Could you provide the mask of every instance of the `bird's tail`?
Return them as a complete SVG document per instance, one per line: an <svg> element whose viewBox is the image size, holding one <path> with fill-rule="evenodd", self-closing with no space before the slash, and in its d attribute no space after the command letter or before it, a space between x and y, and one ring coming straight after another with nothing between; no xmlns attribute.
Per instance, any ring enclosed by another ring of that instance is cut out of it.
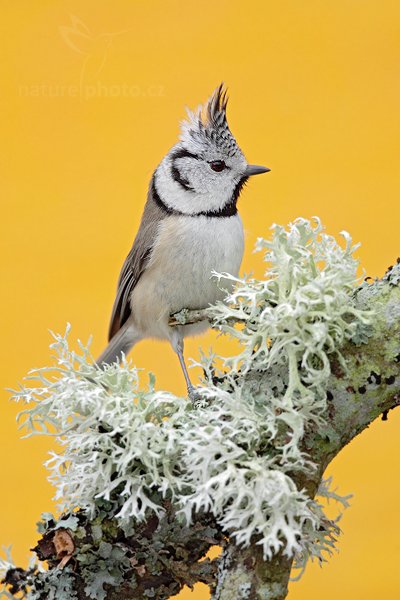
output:
<svg viewBox="0 0 400 600"><path fill-rule="evenodd" d="M142 336L136 332L132 324L128 320L112 338L103 352L98 358L96 362L100 366L113 363L121 359L121 353L127 354L134 345L140 340Z"/></svg>

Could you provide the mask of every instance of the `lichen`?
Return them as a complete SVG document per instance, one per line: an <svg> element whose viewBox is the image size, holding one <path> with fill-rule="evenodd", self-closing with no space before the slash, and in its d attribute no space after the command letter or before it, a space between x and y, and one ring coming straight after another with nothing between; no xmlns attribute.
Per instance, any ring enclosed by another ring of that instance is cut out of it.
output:
<svg viewBox="0 0 400 600"><path fill-rule="evenodd" d="M182 523L190 524L198 514L209 513L237 544L247 546L256 538L266 560L280 551L303 562L311 555L321 559L324 551L331 552L337 532L336 522L328 521L320 504L296 485L293 473L314 473L315 466L301 445L306 430L324 422L327 408L327 386L333 357L345 370L341 347L369 323L370 313L357 307L354 292L358 264L353 256L354 248L347 233L343 249L332 237L325 234L318 220L313 224L300 218L287 228L274 225L272 240L258 240L257 249L267 249L266 258L269 266L264 280L235 280L237 286L226 302L211 309L214 326L240 341L243 350L236 356L222 359L222 368L217 372L212 357L204 357L201 363L205 371L204 385L196 391L200 399L195 405L168 392L155 390L153 377L146 390L140 389L138 371L125 361L101 369L93 362L88 345L75 354L68 347L68 333L54 336L57 366L32 372L33 386L22 387L13 397L29 405L20 415L20 421L31 434L56 434L63 450L52 453L47 465L61 510L70 511L78 507L94 520L99 516L101 502L107 503L107 514L126 531L154 515L161 518L165 511L165 500L173 504ZM87 576L87 593L101 600L103 585L121 574L108 570L108 563L102 572L102 586ZM253 374L259 372L267 376L268 385L257 386Z"/></svg>

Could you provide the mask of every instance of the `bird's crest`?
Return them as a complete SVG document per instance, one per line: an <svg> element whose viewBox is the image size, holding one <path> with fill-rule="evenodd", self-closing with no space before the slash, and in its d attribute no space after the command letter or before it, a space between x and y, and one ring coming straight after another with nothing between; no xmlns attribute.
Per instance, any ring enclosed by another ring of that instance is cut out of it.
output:
<svg viewBox="0 0 400 600"><path fill-rule="evenodd" d="M187 110L188 118L181 123L181 134L180 138L184 145L190 147L194 145L198 146L200 151L205 147L216 148L225 154L232 157L242 153L228 126L226 115L227 101L228 103L227 93L223 83L219 85L205 105L201 105L194 111Z"/></svg>

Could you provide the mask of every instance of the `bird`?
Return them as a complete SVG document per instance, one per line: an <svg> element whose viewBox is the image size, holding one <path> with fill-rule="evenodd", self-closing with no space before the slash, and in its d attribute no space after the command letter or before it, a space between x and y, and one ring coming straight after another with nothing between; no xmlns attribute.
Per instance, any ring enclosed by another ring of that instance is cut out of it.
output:
<svg viewBox="0 0 400 600"><path fill-rule="evenodd" d="M152 175L141 221L131 249L122 267L119 279L109 327L109 343L97 360L100 367L119 361L142 339L155 338L169 341L179 360L185 380L189 397L193 397L195 389L190 379L184 358L184 338L204 333L210 325L207 320L192 324L169 326L169 317L183 309L202 309L225 299L232 284L226 278L223 285L212 273L228 273L234 276L238 275L244 251L244 233L242 221L237 208L238 199L248 178L271 170L266 167L248 164L229 127L226 116L228 97L224 84L220 84L205 104L201 105L194 111L187 110L187 118L182 122L179 140L164 157Z"/></svg>

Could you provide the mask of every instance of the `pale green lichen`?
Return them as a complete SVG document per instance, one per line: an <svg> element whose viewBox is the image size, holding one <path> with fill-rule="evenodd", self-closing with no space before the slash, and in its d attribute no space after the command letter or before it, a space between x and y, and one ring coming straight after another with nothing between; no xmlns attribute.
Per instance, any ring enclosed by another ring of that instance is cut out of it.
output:
<svg viewBox="0 0 400 600"><path fill-rule="evenodd" d="M247 600L249 597L251 590L251 584L249 583L244 583L239 585L238 590L238 600Z"/></svg>
<svg viewBox="0 0 400 600"><path fill-rule="evenodd" d="M182 309L182 310L175 314L174 316L178 323L183 325L187 322L187 318L189 311L188 309Z"/></svg>
<svg viewBox="0 0 400 600"><path fill-rule="evenodd" d="M306 427L323 423L326 406L326 384L330 375L330 359L334 356L345 367L340 351L342 344L356 335L357 327L368 325L369 313L357 309L353 296L358 263L353 257L354 246L346 233L344 249L332 237L324 234L318 219L314 224L300 218L287 228L274 226L272 241L258 240L258 249L267 249L266 260L269 264L265 280L235 280L237 285L227 302L211 309L215 326L239 340L243 349L237 356L224 359L222 370L216 373L210 357L201 361L206 373L205 385L197 390L200 400L195 406L169 393L155 390L153 379L145 392L139 388L138 371L125 362L101 369L92 363L88 348L81 346L81 354L69 351L67 336L54 336L58 367L33 372L34 387L23 387L14 397L31 405L20 414L20 421L33 433L55 433L63 448L61 452L54 452L47 464L61 509L70 510L78 506L96 518L99 500L110 502L110 511L123 527L132 527L132 522L144 520L150 513L163 514L162 498L168 498L180 511L180 518L190 523L196 513L208 511L237 543L247 547L256 535L266 559L281 550L288 556L296 555L302 563L310 555L322 559L324 551L331 551L338 530L336 523L327 519L320 504L295 485L293 473L313 473L314 466L300 446ZM267 374L269 386L260 390L248 374L257 371ZM93 598L101 598L101 592L88 583Z"/></svg>
<svg viewBox="0 0 400 600"><path fill-rule="evenodd" d="M10 549L5 549L5 559L0 557L0 598L7 598L11 600L15 600L16 597L28 600L75 600L78 596L75 587L75 579L73 571L70 567L60 570L45 570L33 555L27 571L23 571L15 566L11 557ZM16 576L12 578L14 589L7 590L6 579L9 574L15 574Z"/></svg>
<svg viewBox="0 0 400 600"><path fill-rule="evenodd" d="M75 600L78 596L75 586L75 579L72 567L67 566L63 571L51 570L36 574L35 582L31 587L27 596L27 599L32 600L43 600L44 597L47 600Z"/></svg>
<svg viewBox="0 0 400 600"><path fill-rule="evenodd" d="M11 548L9 547L7 548L3 548L4 557L0 556L0 598L7 598L11 600L15 600L15 596L10 593L7 589L5 585L4 579L7 573L15 569L16 567L12 558L11 553Z"/></svg>
<svg viewBox="0 0 400 600"><path fill-rule="evenodd" d="M286 593L286 586L278 582L271 582L273 583L262 584L257 591L258 596L259 600L269 600L274 599L281 598L285 597Z"/></svg>

